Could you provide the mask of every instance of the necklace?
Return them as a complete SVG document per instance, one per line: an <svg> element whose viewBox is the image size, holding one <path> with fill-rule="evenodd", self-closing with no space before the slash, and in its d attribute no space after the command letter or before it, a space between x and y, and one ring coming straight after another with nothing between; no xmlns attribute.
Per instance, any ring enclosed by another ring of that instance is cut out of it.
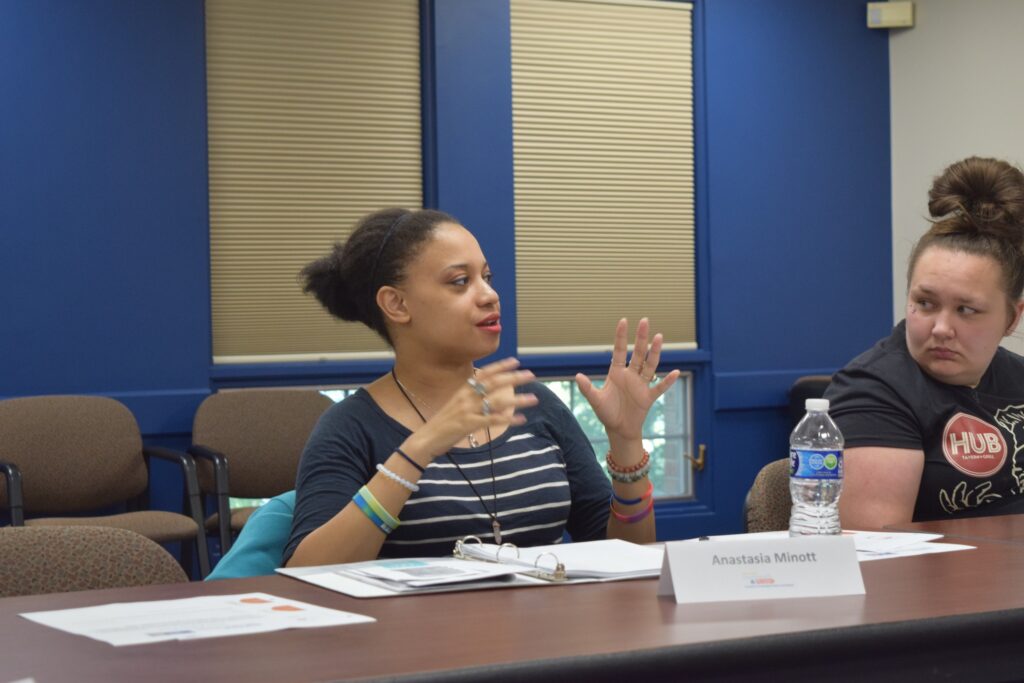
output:
<svg viewBox="0 0 1024 683"><path fill-rule="evenodd" d="M422 413L416 407L415 402L419 402L428 410L433 413L434 411L430 405L415 394L399 381L393 369L392 368L391 374L396 384L402 393L421 419L425 420ZM466 436L471 448L477 448L481 445L472 431Z"/></svg>
<svg viewBox="0 0 1024 683"><path fill-rule="evenodd" d="M501 527L497 515L498 508L496 492L496 480L494 470L494 459L492 442L489 427L486 428L492 485L493 512L489 510L482 496L456 460L451 455L449 451L444 454L451 462L479 500L486 513L491 519L494 538L496 544L501 545ZM412 395L399 380L393 367L390 373L401 393L422 421L426 424L427 420L416 404ZM471 446L475 447L479 445L470 433L469 438ZM429 405L421 401L429 410Z"/></svg>

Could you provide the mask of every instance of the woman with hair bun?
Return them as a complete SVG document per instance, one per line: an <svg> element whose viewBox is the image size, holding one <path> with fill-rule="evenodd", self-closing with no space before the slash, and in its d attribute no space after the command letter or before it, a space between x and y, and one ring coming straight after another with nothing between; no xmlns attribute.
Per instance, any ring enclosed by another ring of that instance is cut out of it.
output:
<svg viewBox="0 0 1024 683"><path fill-rule="evenodd" d="M366 324L388 342L396 355L392 370L325 412L309 439L298 470L296 508L283 562L290 566L332 564L385 557L449 555L457 538L472 534L488 542L539 545L559 542L566 530L575 541L614 537L637 542L654 541L653 488L647 476L651 462L641 443L642 426L652 403L677 380L678 369L657 380L662 335L650 336L648 321L639 322L632 356L627 353L627 321L620 320L615 331L612 359L603 388L597 389L582 373L575 379L607 431L610 447L607 459L612 482L603 473L587 438L566 406L511 358L476 367L475 362L498 350L501 325L499 296L492 285L492 272L474 236L454 218L439 211L388 209L364 217L346 243L302 270L304 285L334 317Z"/></svg>
<svg viewBox="0 0 1024 683"><path fill-rule="evenodd" d="M953 164L934 180L928 202L933 225L914 247L909 263L906 317L891 334L836 374L825 396L831 400L831 414L845 436L845 481L839 513L844 528L876 528L895 523L1019 512L1024 495L1024 358L999 346L1002 339L1015 331L1024 307L1024 176L1018 168L997 159L972 157Z"/></svg>

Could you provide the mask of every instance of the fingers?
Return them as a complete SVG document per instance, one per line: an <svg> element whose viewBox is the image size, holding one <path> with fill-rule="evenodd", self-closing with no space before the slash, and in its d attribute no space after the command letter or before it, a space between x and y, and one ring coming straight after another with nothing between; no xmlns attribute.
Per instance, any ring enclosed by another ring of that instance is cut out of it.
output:
<svg viewBox="0 0 1024 683"><path fill-rule="evenodd" d="M673 370L663 379L651 388L654 400L656 400L666 393L680 376L680 370L677 369Z"/></svg>
<svg viewBox="0 0 1024 683"><path fill-rule="evenodd" d="M645 381L650 382L654 380L660 360L661 351L663 343L662 335L660 333L655 335L647 354L647 357L640 370L640 375Z"/></svg>
<svg viewBox="0 0 1024 683"><path fill-rule="evenodd" d="M627 339L628 323L626 319L622 318L617 323L615 332L611 365L613 367L626 367L627 363Z"/></svg>
<svg viewBox="0 0 1024 683"><path fill-rule="evenodd" d="M588 401L592 403L597 397L597 390L593 385L589 378L584 373L577 373L575 379L581 392Z"/></svg>
<svg viewBox="0 0 1024 683"><path fill-rule="evenodd" d="M473 379L469 384L480 395L485 396L492 391L496 391L503 388L521 386L534 380L535 376L530 370L515 370L520 365L517 358L508 358L487 365L477 370Z"/></svg>
<svg viewBox="0 0 1024 683"><path fill-rule="evenodd" d="M649 322L647 318L642 318L638 324L634 346L633 353L628 366L640 374L645 364L647 358L648 346Z"/></svg>
<svg viewBox="0 0 1024 683"><path fill-rule="evenodd" d="M474 377L467 383L467 387L462 391L464 410L481 418L485 425L491 426L512 422L519 424L515 411L538 404L538 398L533 394L515 392L515 388L529 383L535 380L535 376L530 370L518 370L519 362L517 358L506 358L487 365L477 370Z"/></svg>

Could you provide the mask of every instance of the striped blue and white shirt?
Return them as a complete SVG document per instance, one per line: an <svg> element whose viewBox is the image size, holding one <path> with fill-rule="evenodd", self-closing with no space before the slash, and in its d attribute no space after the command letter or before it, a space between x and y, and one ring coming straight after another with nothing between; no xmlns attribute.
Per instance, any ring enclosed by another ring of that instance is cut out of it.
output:
<svg viewBox="0 0 1024 683"><path fill-rule="evenodd" d="M487 542L494 541L490 513L496 512L501 527L502 541L524 546L558 543L566 530L575 541L605 538L611 488L585 435L568 408L547 388L536 382L519 390L536 394L539 405L522 410L527 423L511 427L490 444L474 448L455 448L429 465L419 481L420 490L412 496L398 515L402 525L385 540L380 557L450 556L456 539L472 534ZM284 563L307 534L323 525L348 504L356 492L376 474L376 464L385 462L411 432L384 412L364 389L326 411L314 430L302 456L297 478L297 501L291 534L284 555ZM465 479L470 479L480 498Z"/></svg>

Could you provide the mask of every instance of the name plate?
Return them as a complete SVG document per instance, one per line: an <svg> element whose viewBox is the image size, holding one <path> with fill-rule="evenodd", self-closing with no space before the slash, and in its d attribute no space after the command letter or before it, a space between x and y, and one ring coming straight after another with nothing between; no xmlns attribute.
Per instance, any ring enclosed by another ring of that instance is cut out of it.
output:
<svg viewBox="0 0 1024 683"><path fill-rule="evenodd" d="M849 536L837 535L767 539L688 541L666 542L658 595L674 595L677 603L702 603L728 601L854 595L865 593L862 577L853 538Z"/></svg>

